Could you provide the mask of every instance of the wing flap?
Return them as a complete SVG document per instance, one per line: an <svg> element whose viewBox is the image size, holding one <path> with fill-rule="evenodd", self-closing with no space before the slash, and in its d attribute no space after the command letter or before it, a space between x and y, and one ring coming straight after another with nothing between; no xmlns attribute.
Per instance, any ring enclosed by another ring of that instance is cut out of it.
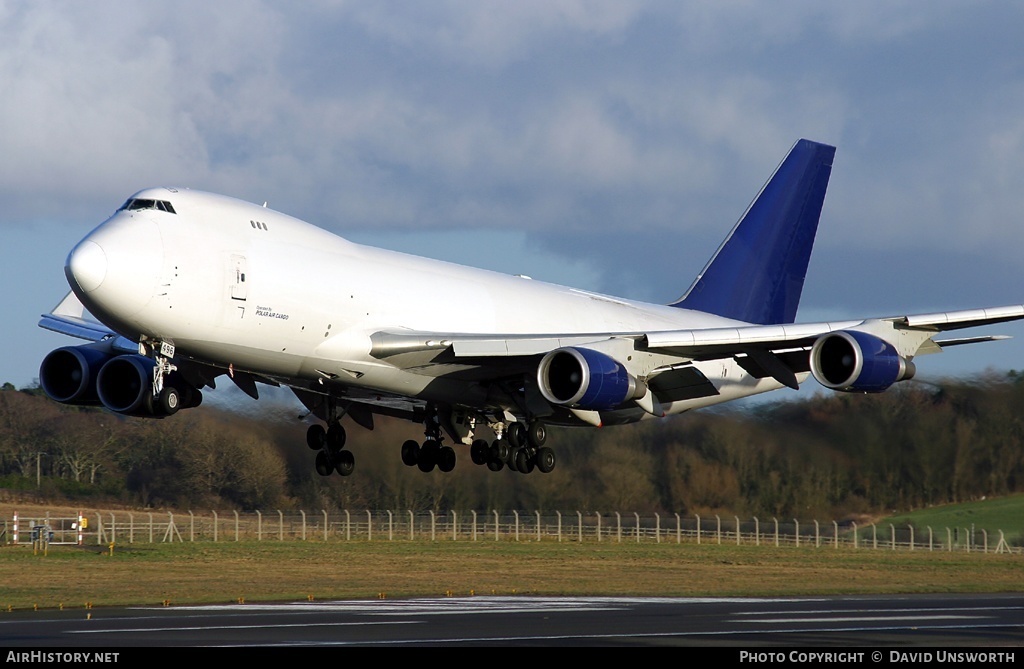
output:
<svg viewBox="0 0 1024 669"><path fill-rule="evenodd" d="M1012 321L1024 318L1024 305L1011 305L1007 306L939 313L906 316L899 319L893 319L911 328L930 329L942 331L959 329Z"/></svg>

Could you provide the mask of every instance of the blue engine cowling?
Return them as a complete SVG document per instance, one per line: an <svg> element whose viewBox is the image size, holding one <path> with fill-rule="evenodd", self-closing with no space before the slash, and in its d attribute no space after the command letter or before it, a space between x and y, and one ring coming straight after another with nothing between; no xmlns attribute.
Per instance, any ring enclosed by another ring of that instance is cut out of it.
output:
<svg viewBox="0 0 1024 669"><path fill-rule="evenodd" d="M890 343L873 335L853 330L845 330L824 335L815 342L810 352L810 369L815 379L824 386L837 391L871 393L884 391L895 382L912 378L916 370L913 363L900 355Z"/></svg>
<svg viewBox="0 0 1024 669"><path fill-rule="evenodd" d="M57 402L75 405L97 405L100 401L97 392L97 377L104 364L114 356L104 345L89 344L87 345L62 347L50 352L43 360L40 366L39 377L41 387L47 396Z"/></svg>
<svg viewBox="0 0 1024 669"><path fill-rule="evenodd" d="M112 359L105 364L100 371L97 380L97 388L99 399L106 408L118 413L140 416L150 416L155 415L153 400L152 384L154 360L141 355L123 355Z"/></svg>
<svg viewBox="0 0 1024 669"><path fill-rule="evenodd" d="M623 365L606 354L590 349L574 347L555 349L545 355L538 366L538 384L543 395L548 401L558 405L588 410L612 410L628 400L642 396L647 389L627 372Z"/></svg>

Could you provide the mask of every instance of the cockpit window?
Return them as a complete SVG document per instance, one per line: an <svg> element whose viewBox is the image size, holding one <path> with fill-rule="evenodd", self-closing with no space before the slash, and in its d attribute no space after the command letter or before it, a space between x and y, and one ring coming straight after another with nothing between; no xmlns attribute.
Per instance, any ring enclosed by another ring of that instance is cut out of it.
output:
<svg viewBox="0 0 1024 669"><path fill-rule="evenodd" d="M173 214L177 213L169 201L164 201L149 199L136 198L127 200L118 211L126 210L131 211L155 209Z"/></svg>

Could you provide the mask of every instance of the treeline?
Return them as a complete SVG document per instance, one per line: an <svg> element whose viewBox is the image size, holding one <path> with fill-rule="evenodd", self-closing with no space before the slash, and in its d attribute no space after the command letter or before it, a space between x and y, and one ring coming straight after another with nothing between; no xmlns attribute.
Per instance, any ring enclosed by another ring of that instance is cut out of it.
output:
<svg viewBox="0 0 1024 669"><path fill-rule="evenodd" d="M398 447L407 438L420 438L422 429L411 423L378 418L374 432L349 425L349 447L357 458L352 477L320 477L313 469L314 454L305 445L305 424L244 416L204 405L163 420L127 418L101 410L67 407L50 402L34 388L16 389L7 383L0 391L0 488L14 495L38 495L46 501L74 500L144 507L208 509L364 508L576 510L714 514L788 518L844 518L1019 492L1024 486L1024 429L1019 407L1024 406L1024 375L1010 374L932 385L910 381L877 395L821 394L806 400L759 405L743 410L706 410L636 425L593 430L551 429L550 441L559 458L552 474L496 472L471 464L467 448L455 446L460 459L453 473L426 473L402 465Z"/></svg>

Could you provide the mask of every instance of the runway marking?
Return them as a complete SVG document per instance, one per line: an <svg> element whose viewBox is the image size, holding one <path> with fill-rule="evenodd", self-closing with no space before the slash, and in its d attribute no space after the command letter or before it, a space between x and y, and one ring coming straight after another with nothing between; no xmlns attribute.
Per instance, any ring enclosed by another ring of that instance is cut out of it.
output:
<svg viewBox="0 0 1024 669"><path fill-rule="evenodd" d="M270 646L352 646L407 645L434 645L487 642L505 643L527 641L584 640L657 638L744 635L855 632L898 631L910 629L931 631L936 630L974 629L980 627L988 629L1007 628L1023 628L1022 624L993 624L991 625L947 625L925 626L888 626L799 628L775 630L728 630L697 632L621 633L611 634L577 634L449 638L432 640L414 639L379 640L371 641L308 641L293 643L266 644Z"/></svg>
<svg viewBox="0 0 1024 669"><path fill-rule="evenodd" d="M828 622L858 622L912 620L945 620L968 619L988 619L992 616L946 615L925 616L911 615L902 616L891 615L889 616L863 616L829 617L824 620ZM813 618L772 618L753 620L739 620L738 622L753 624L782 623L819 623L823 621L821 617Z"/></svg>
<svg viewBox="0 0 1024 669"><path fill-rule="evenodd" d="M233 630L294 628L331 627L355 627L379 625L396 625L418 624L424 621L410 621L395 622L353 622L319 623L312 622L304 623L262 624L252 625L220 625L198 626L158 627L67 630L66 633L75 634L97 634L131 632L169 632L213 630Z"/></svg>

